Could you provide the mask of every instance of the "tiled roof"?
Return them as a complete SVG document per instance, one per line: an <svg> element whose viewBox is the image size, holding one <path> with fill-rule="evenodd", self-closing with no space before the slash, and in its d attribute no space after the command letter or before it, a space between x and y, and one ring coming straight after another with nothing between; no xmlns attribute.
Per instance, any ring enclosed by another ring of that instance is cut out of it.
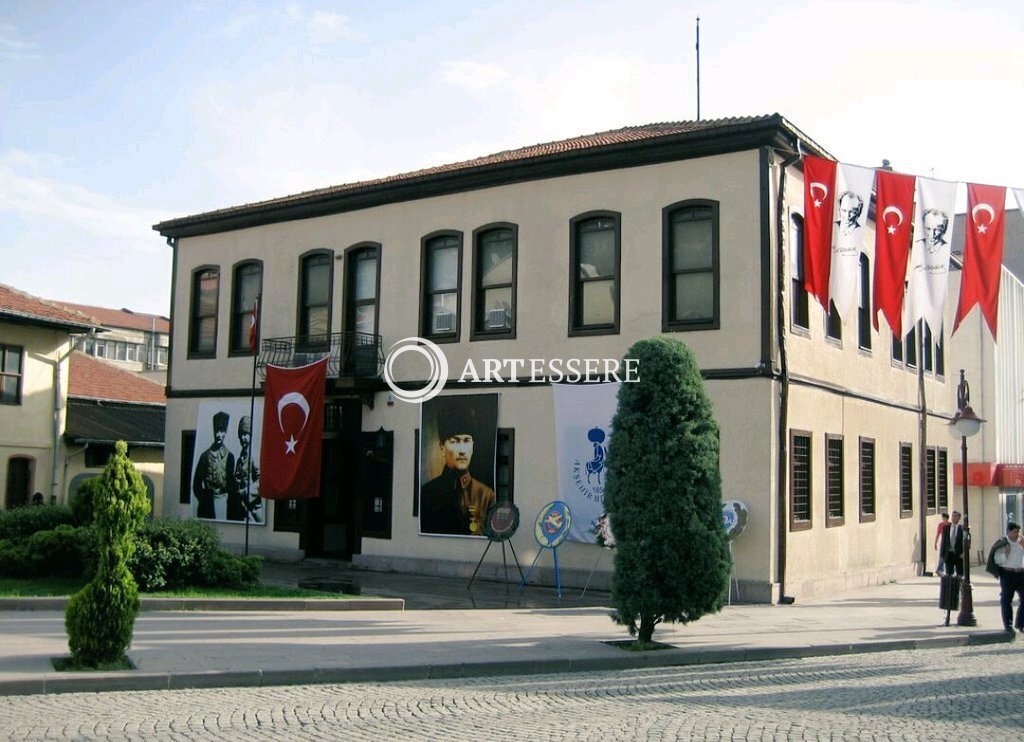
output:
<svg viewBox="0 0 1024 742"><path fill-rule="evenodd" d="M71 356L68 398L78 398L161 405L166 405L166 400L164 386L132 372L118 367L105 361L89 356L79 351L74 351Z"/></svg>
<svg viewBox="0 0 1024 742"><path fill-rule="evenodd" d="M72 309L61 306L18 290L0 283L0 320L58 327L70 331L85 331L98 327L98 323L90 317Z"/></svg>
<svg viewBox="0 0 1024 742"><path fill-rule="evenodd" d="M112 443L120 439L137 446L162 447L164 442L166 411L164 407L113 402L101 402L70 399L68 405L65 439L75 443Z"/></svg>
<svg viewBox="0 0 1024 742"><path fill-rule="evenodd" d="M155 331L159 333L170 333L170 323L168 318L157 315L135 312L126 308L114 309L73 303L51 299L51 303L56 304L92 317L96 323L108 328L119 328L143 331Z"/></svg>
<svg viewBox="0 0 1024 742"><path fill-rule="evenodd" d="M696 121L667 122L633 126L504 151L473 159L370 180L334 186L164 221L153 227L162 234L173 236L199 224L228 221L235 218L259 213L280 212L295 207L334 201L352 195L376 192L395 187L425 183L452 175L466 175L498 169L504 166L554 161L583 154L599 153L631 147L637 151L648 144L706 140L741 135L755 129L774 128L785 129L819 151L824 151L777 113L769 115Z"/></svg>

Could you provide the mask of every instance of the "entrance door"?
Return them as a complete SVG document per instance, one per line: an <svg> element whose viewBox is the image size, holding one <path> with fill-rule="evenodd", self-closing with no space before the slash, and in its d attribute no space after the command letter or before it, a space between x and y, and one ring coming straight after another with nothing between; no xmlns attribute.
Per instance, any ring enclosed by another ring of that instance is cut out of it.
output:
<svg viewBox="0 0 1024 742"><path fill-rule="evenodd" d="M361 419L361 402L357 400L344 400L341 404L341 429L337 434L323 440L320 497L306 501L301 544L307 557L347 559L359 551L359 531L356 496L358 489L358 448Z"/></svg>
<svg viewBox="0 0 1024 742"><path fill-rule="evenodd" d="M5 505L8 510L28 504L33 485L35 460L29 457L15 456L8 459Z"/></svg>

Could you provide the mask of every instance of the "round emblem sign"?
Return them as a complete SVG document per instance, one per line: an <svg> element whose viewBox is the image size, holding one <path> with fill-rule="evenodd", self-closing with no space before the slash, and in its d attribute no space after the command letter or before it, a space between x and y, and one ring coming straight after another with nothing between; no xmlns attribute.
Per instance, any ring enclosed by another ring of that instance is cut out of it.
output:
<svg viewBox="0 0 1024 742"><path fill-rule="evenodd" d="M557 547L567 537L571 524L572 518L568 505L561 501L553 501L544 506L538 514L535 525L535 538L542 547L549 548Z"/></svg>
<svg viewBox="0 0 1024 742"><path fill-rule="evenodd" d="M512 503L506 500L492 507L488 513L485 525L485 533L490 540L498 542L507 540L515 533L519 525L520 517L518 508Z"/></svg>
<svg viewBox="0 0 1024 742"><path fill-rule="evenodd" d="M722 510L723 520L723 524L729 540L733 540L745 529L748 519L748 511L746 506L742 501L736 500L728 500L723 502Z"/></svg>

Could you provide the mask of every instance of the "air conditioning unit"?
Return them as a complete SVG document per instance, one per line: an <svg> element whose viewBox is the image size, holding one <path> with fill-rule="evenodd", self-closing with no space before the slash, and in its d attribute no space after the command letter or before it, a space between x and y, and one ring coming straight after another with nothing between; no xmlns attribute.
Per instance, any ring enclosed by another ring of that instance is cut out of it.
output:
<svg viewBox="0 0 1024 742"><path fill-rule="evenodd" d="M490 330L505 329L510 329L509 312L505 307L488 310L486 324L486 328Z"/></svg>
<svg viewBox="0 0 1024 742"><path fill-rule="evenodd" d="M295 352L292 357L292 367L295 368L308 365L320 360L325 357L325 353Z"/></svg>
<svg viewBox="0 0 1024 742"><path fill-rule="evenodd" d="M452 312L441 312L433 315L433 320L432 333L435 334L455 332L455 314Z"/></svg>

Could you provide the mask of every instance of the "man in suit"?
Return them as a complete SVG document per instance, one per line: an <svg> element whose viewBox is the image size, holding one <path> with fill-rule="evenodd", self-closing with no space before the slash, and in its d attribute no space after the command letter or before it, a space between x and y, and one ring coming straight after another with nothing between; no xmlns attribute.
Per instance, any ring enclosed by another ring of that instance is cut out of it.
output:
<svg viewBox="0 0 1024 742"><path fill-rule="evenodd" d="M964 525L960 523L961 514L957 511L952 511L949 526L942 532L940 543L940 557L944 560L946 567L946 576L963 575L963 561L965 537L965 530Z"/></svg>
<svg viewBox="0 0 1024 742"><path fill-rule="evenodd" d="M444 468L440 475L423 485L421 491L421 533L451 535L483 535L486 515L496 501L494 489L474 478L470 472L474 444L473 435L478 429L475 410L470 403L450 396L438 410L438 439L444 461Z"/></svg>

